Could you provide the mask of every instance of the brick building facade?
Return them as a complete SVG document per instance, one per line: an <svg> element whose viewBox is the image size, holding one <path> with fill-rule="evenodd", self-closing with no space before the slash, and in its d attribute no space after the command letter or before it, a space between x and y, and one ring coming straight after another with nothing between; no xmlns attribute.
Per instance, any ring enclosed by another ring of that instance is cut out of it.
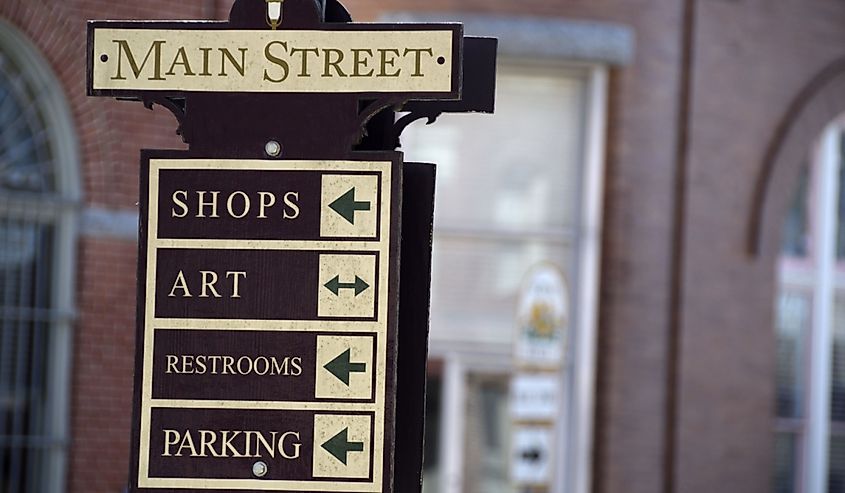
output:
<svg viewBox="0 0 845 493"><path fill-rule="evenodd" d="M832 1L614 0L431 1L351 0L344 2L357 21L374 20L397 13L495 16L499 19L543 18L610 23L631 29L635 39L631 59L608 64L610 77L607 122L605 190L599 308L597 382L591 492L604 493L651 493L770 492L774 461L774 384L776 347L772 311L781 225L803 158L826 124L845 111L845 68L836 64L845 54L845 6ZM148 112L136 104L85 97L86 19L225 19L229 1L205 0L116 2L93 0L0 0L0 29L17 29L47 61L67 99L75 126L82 191L76 281L77 318L73 326L67 490L73 492L120 492L126 481L134 356L136 243L129 224L136 217L139 148L183 149L173 117L160 107Z"/></svg>

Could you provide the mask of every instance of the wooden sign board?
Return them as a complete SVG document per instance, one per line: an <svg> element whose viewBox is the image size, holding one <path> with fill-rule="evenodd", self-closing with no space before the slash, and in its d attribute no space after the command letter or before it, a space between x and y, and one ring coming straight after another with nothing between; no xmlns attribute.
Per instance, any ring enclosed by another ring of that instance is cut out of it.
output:
<svg viewBox="0 0 845 493"><path fill-rule="evenodd" d="M344 161L242 160L186 158L186 153L157 151L144 153L142 177L142 237L140 246L138 340L132 491L195 491L211 489L237 491L385 492L391 490L394 436L402 163L399 153L357 154Z"/></svg>
<svg viewBox="0 0 845 493"><path fill-rule="evenodd" d="M174 24L130 23L100 21L89 23L89 95L133 95L138 92L293 93L341 93L371 95L407 94L409 99L459 100L461 92L463 29L460 24L391 25L369 24L326 24L322 30L255 30L213 29L213 24L206 23L195 25L184 23L182 29L174 29Z"/></svg>

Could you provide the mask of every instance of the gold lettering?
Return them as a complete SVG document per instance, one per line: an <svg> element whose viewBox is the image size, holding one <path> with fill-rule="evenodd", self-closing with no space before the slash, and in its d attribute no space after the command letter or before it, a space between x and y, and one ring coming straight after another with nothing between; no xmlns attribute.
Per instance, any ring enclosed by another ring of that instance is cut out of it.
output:
<svg viewBox="0 0 845 493"><path fill-rule="evenodd" d="M234 366L234 358L230 356L222 356L223 368L223 375L235 375Z"/></svg>
<svg viewBox="0 0 845 493"><path fill-rule="evenodd" d="M174 355L167 355L167 368L166 373L169 374L176 373L180 373L176 366L178 363L178 357Z"/></svg>
<svg viewBox="0 0 845 493"><path fill-rule="evenodd" d="M194 76L195 74L192 70L189 62L187 54L184 47L180 47L175 56L170 68L166 74L171 76L176 75L175 70L176 66L182 66L183 70L183 74L186 76Z"/></svg>
<svg viewBox="0 0 845 493"><path fill-rule="evenodd" d="M247 279L247 272L243 271L239 272L235 271L229 271L226 275L227 280L231 276L233 276L233 281L232 283L233 287L233 291L232 298L240 298L239 287L240 286L239 282L241 278Z"/></svg>
<svg viewBox="0 0 845 493"><path fill-rule="evenodd" d="M295 437L296 441L300 440L300 434L293 432L288 432L283 434L279 440L278 445L279 451L282 457L289 460L297 459L300 457L300 453L301 443L297 442L292 444L293 446L293 453L287 453L285 445L285 442L288 437Z"/></svg>
<svg viewBox="0 0 845 493"><path fill-rule="evenodd" d="M257 432L244 431L245 439L244 456L249 457L258 458L258 455L252 455L250 451L251 449L251 438L252 434Z"/></svg>
<svg viewBox="0 0 845 493"><path fill-rule="evenodd" d="M245 59L248 48L237 48L241 55L240 65L229 49L225 48L217 48L221 53L221 70L219 75L224 77L228 75L226 71L227 59L230 65L243 77L245 76Z"/></svg>
<svg viewBox="0 0 845 493"><path fill-rule="evenodd" d="M262 457L261 450L260 452L259 446L263 445L265 450L271 458L275 458L275 447L277 432L272 432L270 441L269 443L261 433L257 433L258 443L256 449L256 457Z"/></svg>
<svg viewBox="0 0 845 493"><path fill-rule="evenodd" d="M230 195L227 201L227 208L229 215L236 219L241 219L245 217L250 211L251 203L249 198L246 193L240 191L236 191ZM239 215L234 212L233 204L235 196L239 196L243 198L243 202L244 204L242 213Z"/></svg>
<svg viewBox="0 0 845 493"><path fill-rule="evenodd" d="M173 194L172 199L175 205L179 207L182 211L181 213L177 213L175 208L172 208L172 217L178 218L182 218L186 217L189 211L188 207L184 200L187 200L188 191L175 191ZM184 198L180 200L179 196Z"/></svg>
<svg viewBox="0 0 845 493"><path fill-rule="evenodd" d="M288 192L284 197L284 203L291 211L290 215L286 208L284 214L284 219L297 219L300 214L300 210L298 204L299 197L299 193L295 192Z"/></svg>
<svg viewBox="0 0 845 493"><path fill-rule="evenodd" d="M149 80L163 81L166 80L161 74L161 46L167 42L163 40L157 40L153 42L143 61L139 67L133 54L130 48L127 40L113 40L118 46L118 57L117 72L115 76L110 79L115 80L128 80L123 74L122 67L123 57L124 53L136 80L140 78L141 73L149 60L151 55L154 55L154 76L149 78Z"/></svg>
<svg viewBox="0 0 845 493"><path fill-rule="evenodd" d="M203 53L203 71L198 75L203 76L212 76L212 73L210 71L210 52L214 49L206 47L202 47L198 49Z"/></svg>
<svg viewBox="0 0 845 493"><path fill-rule="evenodd" d="M236 448L231 443L236 437L242 433L241 431L222 431L223 447L223 457L230 457L228 454L228 450L232 452L231 457L237 458L245 457L245 455L238 452ZM228 433L232 433L231 437Z"/></svg>
<svg viewBox="0 0 845 493"><path fill-rule="evenodd" d="M273 78L269 75L269 71L265 68L263 77L265 81L276 83L284 82L289 77L289 66L286 61L272 54L271 47L275 45L280 45L287 52L287 43L280 41L274 41L265 46L265 58L270 62L276 65L281 69L282 73L281 77Z"/></svg>
<svg viewBox="0 0 845 493"><path fill-rule="evenodd" d="M369 63L369 58L373 57L373 51L370 49L357 49L353 48L351 50L353 54L353 70L352 77L372 77L375 71L374 69L370 68L369 72L365 73L359 72L363 68L369 68L368 61ZM362 58L360 54L365 53L369 56L366 58Z"/></svg>
<svg viewBox="0 0 845 493"><path fill-rule="evenodd" d="M200 457L207 457L206 449L209 449L212 457L222 457L222 454L219 454L214 450L213 445L217 439L217 435L215 432L206 430L200 430Z"/></svg>
<svg viewBox="0 0 845 493"><path fill-rule="evenodd" d="M197 456L197 452L192 438L190 433L186 431L184 436L175 456L180 458L182 455L182 451L186 448L190 450L190 456L193 457Z"/></svg>
<svg viewBox="0 0 845 493"><path fill-rule="evenodd" d="M329 48L323 50L324 60L325 63L322 77L332 77L331 68L334 68L339 77L347 77L347 74L344 73L340 66L344 59L344 52L338 49ZM335 55L335 61L332 60L332 55Z"/></svg>
<svg viewBox="0 0 845 493"><path fill-rule="evenodd" d="M198 375L203 375L207 372L206 357L201 355L196 357L194 361L198 368L194 373Z"/></svg>
<svg viewBox="0 0 845 493"><path fill-rule="evenodd" d="M164 451L162 455L164 457L172 457L171 448L179 443L181 436L179 432L175 430L164 430L165 440Z"/></svg>
<svg viewBox="0 0 845 493"><path fill-rule="evenodd" d="M311 54L318 58L320 53L318 48L293 48L289 51L291 55L294 56L301 53L301 66L300 73L297 75L300 77L312 77L308 69L309 64L308 55Z"/></svg>
<svg viewBox="0 0 845 493"><path fill-rule="evenodd" d="M215 218L219 218L218 211L218 197L221 193L218 191L214 192L210 192L212 198L211 202L205 202L204 197L207 192L203 191L198 191L198 203L199 209L196 218L206 218L204 211L205 207L211 207L213 213L208 217Z"/></svg>
<svg viewBox="0 0 845 493"><path fill-rule="evenodd" d="M400 51L397 49L377 49L380 54L381 65L381 71L376 77L399 77L401 73L401 69L395 69L395 72L391 73L387 73L388 67L395 68L396 58L400 55ZM393 54L393 57L388 58L388 54Z"/></svg>
<svg viewBox="0 0 845 493"><path fill-rule="evenodd" d="M223 298L217 291L215 287L214 287L218 280L218 276L216 272L210 271L201 271L202 277L202 294L199 296L202 298L206 298L211 297L207 294L209 290L212 292L214 298Z"/></svg>
<svg viewBox="0 0 845 493"><path fill-rule="evenodd" d="M217 370L218 363L222 360L222 356L210 356L209 359L211 360L212 364L212 369L211 373L215 375L218 374L218 368Z"/></svg>
<svg viewBox="0 0 845 493"><path fill-rule="evenodd" d="M415 70L411 76L414 77L423 77L421 70L421 66L422 62L421 58L423 53L427 53L431 57L433 57L433 48L421 48L415 49L407 48L404 53L404 57L411 53L415 54Z"/></svg>
<svg viewBox="0 0 845 493"><path fill-rule="evenodd" d="M180 270L175 281L172 289L168 297L176 297L175 293L177 289L181 289L183 293L181 297L186 298L192 297L192 296L188 288L187 283L183 271Z"/></svg>
<svg viewBox="0 0 845 493"><path fill-rule="evenodd" d="M249 375L253 370L253 364L252 359L246 356L242 356L244 357L239 358L237 362L237 370L240 375ZM248 365L246 370L243 369L242 364L245 361Z"/></svg>
<svg viewBox="0 0 845 493"><path fill-rule="evenodd" d="M256 358L254 362L253 368L255 373L260 376L264 376L268 373L270 369L270 365L269 360L265 357L261 356ZM263 364L263 370L259 370L259 364Z"/></svg>
<svg viewBox="0 0 845 493"><path fill-rule="evenodd" d="M265 219L269 216L266 215L266 209L274 206L276 202L276 198L275 195L269 192L259 192L260 202L260 210L258 218L261 219Z"/></svg>
<svg viewBox="0 0 845 493"><path fill-rule="evenodd" d="M290 358L283 358L281 365L275 356L271 358L273 367L271 375L287 376L289 373L288 367Z"/></svg>

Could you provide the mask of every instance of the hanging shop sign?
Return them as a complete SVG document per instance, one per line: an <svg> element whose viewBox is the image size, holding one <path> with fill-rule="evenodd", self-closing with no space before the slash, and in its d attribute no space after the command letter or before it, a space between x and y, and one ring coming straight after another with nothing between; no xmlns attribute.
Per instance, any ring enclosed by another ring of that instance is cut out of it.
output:
<svg viewBox="0 0 845 493"><path fill-rule="evenodd" d="M568 286L560 269L553 265L544 263L532 268L528 274L519 300L517 321L518 326L515 356L518 366L543 369L557 369L563 365L569 329L570 315Z"/></svg>

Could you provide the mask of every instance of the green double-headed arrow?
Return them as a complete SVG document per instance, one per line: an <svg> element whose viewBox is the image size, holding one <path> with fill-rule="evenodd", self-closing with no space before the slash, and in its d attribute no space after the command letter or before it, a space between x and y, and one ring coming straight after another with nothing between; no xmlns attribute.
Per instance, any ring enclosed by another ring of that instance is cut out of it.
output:
<svg viewBox="0 0 845 493"><path fill-rule="evenodd" d="M348 437L349 433L349 428L347 428L323 444L322 447L324 449L346 466L348 463L348 455L352 452L364 452L364 442L350 442Z"/></svg>
<svg viewBox="0 0 845 493"><path fill-rule="evenodd" d="M340 276L338 275L327 283L324 286L331 291L334 295L339 296L341 289L354 289L356 297L365 291L371 286L358 276L355 276L355 283L342 283L340 280Z"/></svg>
<svg viewBox="0 0 845 493"><path fill-rule="evenodd" d="M358 211L367 211L371 210L371 202L359 201L355 200L355 193L356 189L354 187L347 192L328 206L340 215L348 222L353 225L355 224L355 213Z"/></svg>

